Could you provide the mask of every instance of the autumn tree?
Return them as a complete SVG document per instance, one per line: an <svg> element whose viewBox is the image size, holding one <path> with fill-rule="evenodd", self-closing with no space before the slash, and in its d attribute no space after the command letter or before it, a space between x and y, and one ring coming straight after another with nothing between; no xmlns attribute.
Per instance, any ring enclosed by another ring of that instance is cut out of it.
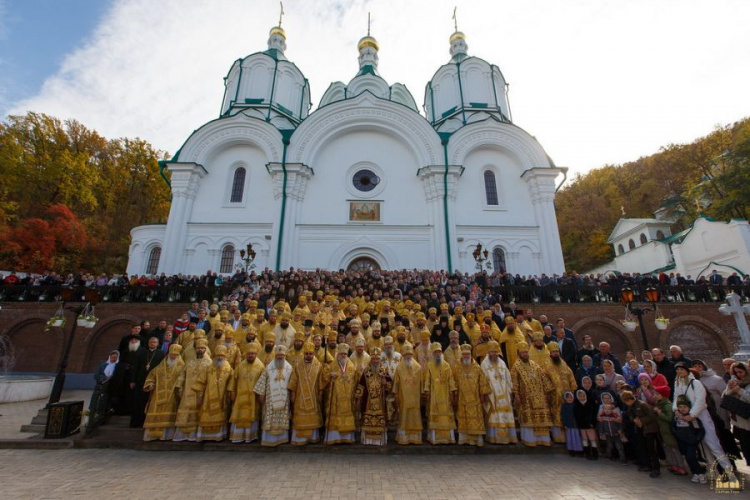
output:
<svg viewBox="0 0 750 500"><path fill-rule="evenodd" d="M102 272L122 272L127 262L130 228L149 222L165 222L169 209L169 188L160 177L158 162L166 156L141 139L120 139L108 140L74 120L63 121L44 114L29 113L21 116L11 116L0 125L0 240L6 245L0 253L0 268L15 268L26 271L47 267L59 272L84 270Z"/></svg>

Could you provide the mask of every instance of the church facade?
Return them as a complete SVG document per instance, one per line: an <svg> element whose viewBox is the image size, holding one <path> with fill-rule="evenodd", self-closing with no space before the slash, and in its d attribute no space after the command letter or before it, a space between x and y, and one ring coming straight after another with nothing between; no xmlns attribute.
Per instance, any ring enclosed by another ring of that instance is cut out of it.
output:
<svg viewBox="0 0 750 500"><path fill-rule="evenodd" d="M378 42L369 35L359 40L359 70L349 83L333 82L312 113L309 83L299 68L285 57L286 35L279 26L270 31L267 50L234 61L227 75L220 117L199 127L162 168L170 174L172 202L167 224L134 227L127 271L131 274L203 274L209 270L229 275L244 266L239 252L252 244L257 268L344 269L352 268L476 270L473 253L479 243L488 251L493 268L524 275L561 273L564 266L554 207L557 177L567 169L555 166L536 139L512 123L505 79L499 68L467 53L466 37L457 30L450 38L450 61L438 69L426 87L422 115L410 91L400 83L388 84L378 73Z"/></svg>

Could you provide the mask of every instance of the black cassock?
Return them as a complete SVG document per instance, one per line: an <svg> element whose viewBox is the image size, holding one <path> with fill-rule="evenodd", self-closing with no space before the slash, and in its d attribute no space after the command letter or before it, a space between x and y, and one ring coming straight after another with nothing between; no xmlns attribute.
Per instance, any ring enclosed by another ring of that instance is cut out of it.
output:
<svg viewBox="0 0 750 500"><path fill-rule="evenodd" d="M145 410L149 397L149 393L143 391L144 384L149 372L155 368L164 358L166 354L158 348L153 351L145 349L139 349L136 353L135 360L131 368L131 380L134 384L132 399L133 403L132 408L130 426L136 428L142 427L145 419Z"/></svg>

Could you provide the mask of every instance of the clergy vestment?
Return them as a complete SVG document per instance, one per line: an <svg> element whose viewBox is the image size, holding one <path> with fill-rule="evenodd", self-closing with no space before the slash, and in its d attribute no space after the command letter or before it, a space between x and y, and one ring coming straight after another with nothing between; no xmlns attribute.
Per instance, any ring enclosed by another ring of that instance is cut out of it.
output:
<svg viewBox="0 0 750 500"><path fill-rule="evenodd" d="M395 372L393 390L396 396L398 420L396 439L398 444L421 444L423 428L420 407L420 400L422 389L422 370L419 364L412 359L411 366L407 366L407 359L402 359Z"/></svg>
<svg viewBox="0 0 750 500"><path fill-rule="evenodd" d="M457 418L458 422L458 444L467 444L479 446L483 446L483 437L485 433L485 425L482 399L491 392L486 376L476 361L472 360L468 366L462 363L457 365L453 371L458 391Z"/></svg>
<svg viewBox="0 0 750 500"><path fill-rule="evenodd" d="M355 369L361 373L369 365L370 359L370 355L366 352L363 351L360 357L356 351L350 355L350 359L354 365Z"/></svg>
<svg viewBox="0 0 750 500"><path fill-rule="evenodd" d="M288 386L293 370L292 366L285 359L280 369L276 365L275 358L265 368L258 380L254 389L255 393L266 398L263 406L262 429L262 436L261 445L266 446L276 446L289 442L290 412L290 400L288 390Z"/></svg>
<svg viewBox="0 0 750 500"><path fill-rule="evenodd" d="M453 367L461 362L461 351L460 346L449 345L443 352L444 361Z"/></svg>
<svg viewBox="0 0 750 500"><path fill-rule="evenodd" d="M324 347L320 347L315 349L315 358L319 361L321 365L327 365L335 360L333 357Z"/></svg>
<svg viewBox="0 0 750 500"><path fill-rule="evenodd" d="M261 406L257 401L257 396L254 389L266 366L257 357L252 364L246 361L239 364L234 373L234 390L235 398L230 419L231 426L230 433L230 438L233 443L246 442L251 442L258 439L258 432Z"/></svg>
<svg viewBox="0 0 750 500"><path fill-rule="evenodd" d="M521 442L527 446L550 445L550 430L552 422L548 399L556 389L542 368L536 363L530 360L526 362L519 358L511 370L513 393L520 398L520 405L516 408L521 429Z"/></svg>
<svg viewBox="0 0 750 500"><path fill-rule="evenodd" d="M192 388L198 395L202 395L202 402L199 413L199 424L197 436L197 441L221 441L226 437L230 403L230 395L234 390L233 370L226 358L220 367L213 362L206 370L202 371Z"/></svg>
<svg viewBox="0 0 750 500"><path fill-rule="evenodd" d="M321 386L328 391L326 414L326 429L325 444L354 443L356 427L354 401L354 394L361 372L357 371L354 364L350 359L346 357L346 364L342 368L337 359L323 370ZM347 344L339 344L344 347Z"/></svg>
<svg viewBox="0 0 750 500"><path fill-rule="evenodd" d="M303 359L297 363L291 377L288 388L294 395L291 444L302 445L320 441L319 430L323 426L321 406L322 394L320 386L321 372L324 368L317 359L313 357L312 362L308 363Z"/></svg>
<svg viewBox="0 0 750 500"><path fill-rule="evenodd" d="M491 391L489 395L489 402L485 404L486 424L486 438L490 443L499 444L517 443L517 436L512 405L512 385L511 374L503 360L498 357L497 363L492 363L488 355L480 365L488 380Z"/></svg>
<svg viewBox="0 0 750 500"><path fill-rule="evenodd" d="M394 351L389 359L384 351L381 355L381 366L386 372L392 384L395 376L395 372L401 360L401 354ZM397 412L395 404L396 396L391 385L391 389L386 396L387 424L389 430L395 430L397 427Z"/></svg>
<svg viewBox="0 0 750 500"><path fill-rule="evenodd" d="M428 427L427 440L433 444L451 444L455 442L455 436L456 422L452 402L456 395L457 388L452 373L451 366L443 360L439 365L434 360L430 360L424 371L424 391L429 399L426 408Z"/></svg>
<svg viewBox="0 0 750 500"><path fill-rule="evenodd" d="M390 392L391 380L384 367L380 366L376 372L369 364L362 373L355 391L355 399L358 403L361 415L361 422L360 426L361 432L360 443L367 445L384 446L387 442L387 414L386 395Z"/></svg>
<svg viewBox="0 0 750 500"><path fill-rule="evenodd" d="M530 360L536 362L541 368L546 368L546 365L550 363L549 351L546 344L543 344L541 348L539 348L532 344L529 348L529 356Z"/></svg>
<svg viewBox="0 0 750 500"><path fill-rule="evenodd" d="M169 367L168 358L164 360L155 368L149 372L144 384L144 391L151 393L146 409L146 416L144 424L144 441L159 440L168 440L174 438L174 429L179 400L176 394L177 383L185 365L183 360L178 356L174 361L174 365Z"/></svg>
<svg viewBox="0 0 750 500"><path fill-rule="evenodd" d="M500 345L502 355L507 367L512 368L518 358L517 353L517 344L525 342L524 334L516 328L512 333L506 327L496 339Z"/></svg>
<svg viewBox="0 0 750 500"><path fill-rule="evenodd" d="M211 365L211 358L205 353L202 359L194 358L187 362L184 369L179 376L176 386L179 391L180 401L176 417L175 426L176 427L174 441L195 441L197 437L197 432L199 415L198 398L198 394L193 391L194 384L198 379L201 373Z"/></svg>

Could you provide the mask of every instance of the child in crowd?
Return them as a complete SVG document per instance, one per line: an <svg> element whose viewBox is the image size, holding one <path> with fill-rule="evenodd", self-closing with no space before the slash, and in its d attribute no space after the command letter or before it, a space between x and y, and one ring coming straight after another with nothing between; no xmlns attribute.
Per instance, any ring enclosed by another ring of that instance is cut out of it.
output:
<svg viewBox="0 0 750 500"><path fill-rule="evenodd" d="M657 415L659 425L661 441L669 464L668 470L673 473L679 475L687 475L687 472L683 466L684 461L678 447L676 439L671 430L671 424L674 418L674 414L672 408L672 402L668 399L671 392L669 386L662 386L654 388L654 394L655 402L654 411Z"/></svg>
<svg viewBox="0 0 750 500"><path fill-rule="evenodd" d="M596 419L597 409L593 401L588 398L586 391L580 389L576 391L576 400L574 410L576 424L579 429L583 446L584 453L587 459L592 460L598 460L598 451L596 427L597 423Z"/></svg>
<svg viewBox="0 0 750 500"><path fill-rule="evenodd" d="M611 403L606 403L601 405L597 419L599 436L607 444L607 453L612 461L617 458L614 453L615 448L617 451L617 455L622 463L626 464L627 460L625 456L623 444L623 435L622 416L620 410Z"/></svg>
<svg viewBox="0 0 750 500"><path fill-rule="evenodd" d="M562 424L565 428L566 442L566 446L570 456L583 456L583 447L579 430L575 418L575 399L572 391L566 391L563 396L563 401L561 409L561 416Z"/></svg>
<svg viewBox="0 0 750 500"><path fill-rule="evenodd" d="M658 437L659 429L656 415L647 404L637 400L632 392L626 390L621 393L621 400L627 406L632 420L636 428L636 435L639 439L640 443L640 464L639 471L649 472L650 478L656 478L660 477L660 466L658 454Z"/></svg>
<svg viewBox="0 0 750 500"><path fill-rule="evenodd" d="M649 375L645 373L638 374L638 385L635 393L637 398L642 401L648 404L652 409L656 403L654 395L654 388L651 383L651 379Z"/></svg>
<svg viewBox="0 0 750 500"><path fill-rule="evenodd" d="M674 417L671 424L671 429L676 439L680 451L685 458L693 475L691 481L695 483L706 484L707 479L705 474L706 470L698 461L698 448L701 441L705 435L705 430L701 420L690 415L690 410L692 405L688 397L680 394L677 398L677 411L674 412Z"/></svg>
<svg viewBox="0 0 750 500"><path fill-rule="evenodd" d="M188 329L189 323L189 314L186 312L181 315L181 318L176 320L173 326L173 335L177 338L182 333Z"/></svg>
<svg viewBox="0 0 750 500"><path fill-rule="evenodd" d="M632 387L638 387L638 377L640 373L643 373L643 366L639 365L638 361L632 356L622 367L622 373L628 385Z"/></svg>

